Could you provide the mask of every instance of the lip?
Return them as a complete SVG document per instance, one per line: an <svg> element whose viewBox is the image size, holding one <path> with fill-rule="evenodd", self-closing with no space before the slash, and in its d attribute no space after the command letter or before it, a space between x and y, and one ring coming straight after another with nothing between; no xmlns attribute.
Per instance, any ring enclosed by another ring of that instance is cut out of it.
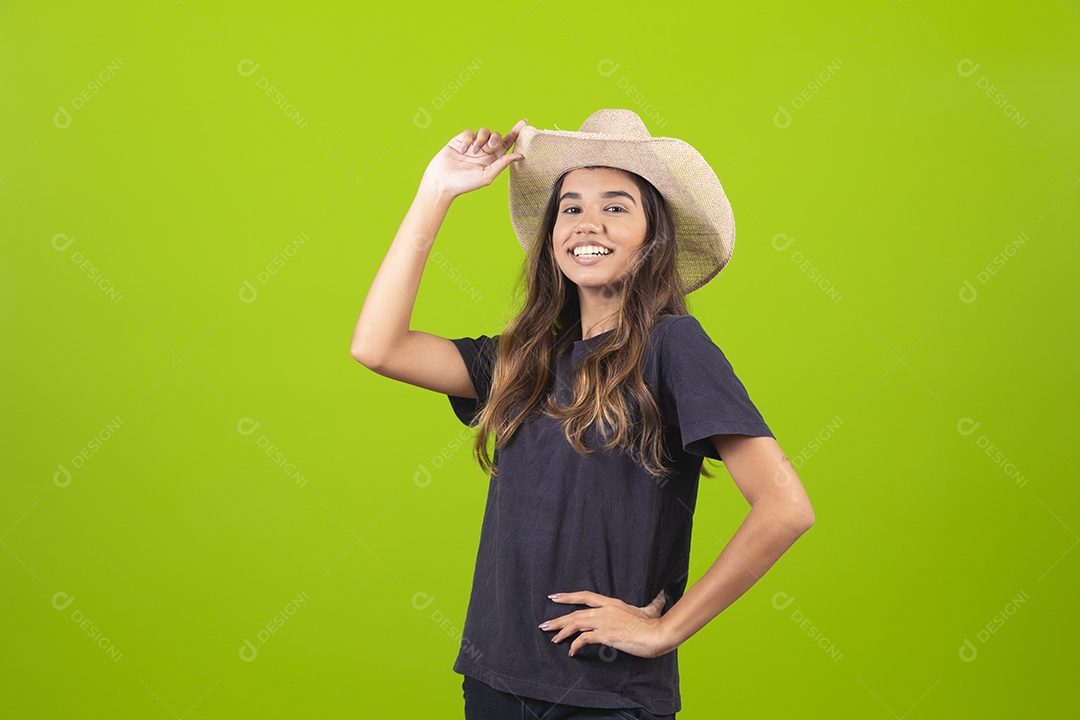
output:
<svg viewBox="0 0 1080 720"><path fill-rule="evenodd" d="M582 265L592 265L601 262L607 258L612 256L614 253L612 252L606 255L586 256L575 256L572 252L568 252L573 262Z"/></svg>

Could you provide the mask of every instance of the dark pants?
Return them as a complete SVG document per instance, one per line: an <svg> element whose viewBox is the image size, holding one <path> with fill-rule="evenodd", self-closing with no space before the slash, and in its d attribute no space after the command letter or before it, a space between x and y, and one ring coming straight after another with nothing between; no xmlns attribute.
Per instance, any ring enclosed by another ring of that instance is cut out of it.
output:
<svg viewBox="0 0 1080 720"><path fill-rule="evenodd" d="M675 720L675 714L657 716L640 707L613 709L604 709L572 706L519 696L498 690L470 676L465 675L462 686L465 704L465 720Z"/></svg>

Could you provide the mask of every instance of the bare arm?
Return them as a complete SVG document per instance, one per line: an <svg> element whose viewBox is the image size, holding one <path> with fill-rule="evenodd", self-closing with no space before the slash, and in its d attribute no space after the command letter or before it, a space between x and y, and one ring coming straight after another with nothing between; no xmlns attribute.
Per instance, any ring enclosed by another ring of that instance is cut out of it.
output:
<svg viewBox="0 0 1080 720"><path fill-rule="evenodd" d="M751 506L750 513L709 570L660 618L648 608L633 607L621 600L585 590L559 593L547 596L554 602L562 604L588 604L589 608L564 614L541 623L539 629L556 632L551 642L561 642L574 633L580 633L568 650L570 657L586 644L601 643L641 657L653 658L673 651L746 592L814 522L813 510L797 475L774 438L720 434L710 437L732 477ZM653 603L662 605L662 594Z"/></svg>
<svg viewBox="0 0 1080 720"><path fill-rule="evenodd" d="M351 341L351 355L368 368L377 369L408 335L410 322L424 267L437 234L454 198L427 180L423 180L378 270L364 301Z"/></svg>
<svg viewBox="0 0 1080 720"><path fill-rule="evenodd" d="M773 438L736 435L714 435L712 440L732 477L751 506L750 512L712 566L660 619L663 653L679 646L745 593L814 522L814 514L809 499L794 469Z"/></svg>
<svg viewBox="0 0 1080 720"><path fill-rule="evenodd" d="M490 184L501 171L523 156L508 152L526 121L521 120L505 138L483 126L475 136L469 129L452 138L433 159L425 171L414 199L367 293L351 341L351 355L359 362L379 374L440 392L472 398L474 393L460 354L449 340L432 334L413 330L409 327L424 267L437 234L454 198L461 194Z"/></svg>

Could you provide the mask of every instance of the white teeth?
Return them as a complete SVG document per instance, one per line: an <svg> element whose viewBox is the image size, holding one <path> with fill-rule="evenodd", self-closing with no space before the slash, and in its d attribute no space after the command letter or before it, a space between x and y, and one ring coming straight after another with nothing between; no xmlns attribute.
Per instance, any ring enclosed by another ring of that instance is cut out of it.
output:
<svg viewBox="0 0 1080 720"><path fill-rule="evenodd" d="M611 250L598 246L580 246L572 249L572 253L575 257L607 255L611 253Z"/></svg>

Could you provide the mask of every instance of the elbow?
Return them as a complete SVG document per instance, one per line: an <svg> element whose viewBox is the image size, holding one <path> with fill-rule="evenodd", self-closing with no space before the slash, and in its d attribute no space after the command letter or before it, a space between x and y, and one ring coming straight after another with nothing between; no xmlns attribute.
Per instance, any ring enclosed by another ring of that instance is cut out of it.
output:
<svg viewBox="0 0 1080 720"><path fill-rule="evenodd" d="M751 508L767 516L767 523L779 532L797 538L807 531L813 524L815 519L812 507L806 502L794 502L786 500L776 499L766 500L762 499L756 503L751 503Z"/></svg>
<svg viewBox="0 0 1080 720"><path fill-rule="evenodd" d="M776 527L780 527L797 537L806 532L814 523L815 518L813 509L808 500L777 499L760 502L763 512L769 513L772 517L771 521Z"/></svg>
<svg viewBox="0 0 1080 720"><path fill-rule="evenodd" d="M813 508L809 503L804 503L798 510L793 513L791 524L799 535L803 534L813 526L815 519Z"/></svg>
<svg viewBox="0 0 1080 720"><path fill-rule="evenodd" d="M365 367L369 369L377 372L380 362L365 346L353 342L350 347L350 354L353 359Z"/></svg>
<svg viewBox="0 0 1080 720"><path fill-rule="evenodd" d="M365 357L363 349L354 343L350 347L350 354L353 359L357 362L361 364L366 366Z"/></svg>

